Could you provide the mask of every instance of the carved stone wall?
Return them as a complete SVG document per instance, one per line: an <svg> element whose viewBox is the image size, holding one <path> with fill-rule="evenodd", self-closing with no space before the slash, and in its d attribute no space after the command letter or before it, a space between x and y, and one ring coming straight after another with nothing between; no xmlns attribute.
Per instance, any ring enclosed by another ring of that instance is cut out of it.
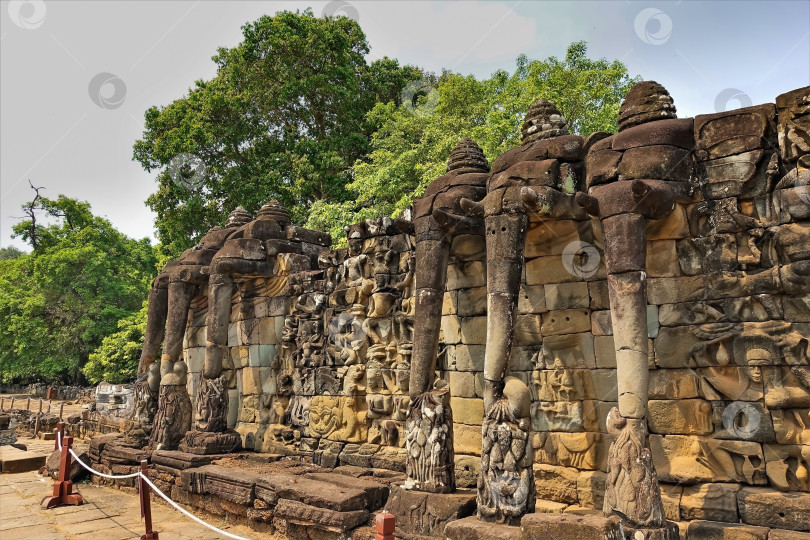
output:
<svg viewBox="0 0 810 540"><path fill-rule="evenodd" d="M810 88L787 93L768 104L693 118L694 148L677 148L664 125L639 139L621 134L591 144L584 166L561 168L559 174L574 177L574 185L607 183L598 179L666 178L671 170L690 177L695 190L688 203L682 198L664 219L647 221L647 313L649 345L649 443L662 490L666 519L738 521L748 495L768 497L777 492L810 492L810 139ZM235 289L224 371L229 387L229 425L241 434L246 449L309 456L324 467L344 464L405 470L405 429L413 322L413 233L407 221L382 219L361 223L348 229L349 250L330 250L317 232L300 229L301 254L279 254L274 276L240 282ZM532 220L527 233L510 374L526 383L532 392L531 418L537 498L602 509L610 437L607 414L618 403L616 368L602 229L597 218ZM453 238L442 315L437 374L449 387L458 486L474 487L480 465L484 408L484 355L487 331L486 249L483 235L468 234ZM184 348L189 394L195 399L205 354L206 288L193 302Z"/></svg>

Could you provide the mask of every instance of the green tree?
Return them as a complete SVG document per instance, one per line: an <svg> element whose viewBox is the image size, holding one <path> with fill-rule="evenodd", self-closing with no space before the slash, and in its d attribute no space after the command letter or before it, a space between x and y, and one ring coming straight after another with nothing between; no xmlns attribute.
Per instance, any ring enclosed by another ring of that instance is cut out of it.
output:
<svg viewBox="0 0 810 540"><path fill-rule="evenodd" d="M93 215L89 204L60 195L55 201L37 194L35 201L23 207L29 217L14 226L14 234L37 246L31 253L14 259L0 261L0 350L0 376L4 380L79 380L80 371L92 351L101 344L103 338L118 329L118 321L138 311L148 291L151 278L155 272L156 255L148 239L133 240L120 233L105 219Z"/></svg>
<svg viewBox="0 0 810 540"><path fill-rule="evenodd" d="M228 212L240 204L252 212L274 197L289 209L295 222L304 224L310 206L317 201L346 202L355 196L344 187L351 181L351 165L369 151L369 137L373 129L365 115L377 102L395 101L403 85L420 75L414 68L400 67L397 61L386 58L367 64L365 57L369 50L365 35L356 22L344 17L316 18L309 9L301 13L281 12L272 17L265 16L242 27L243 41L232 49L220 48L213 58L219 71L211 81L197 81L188 95L162 108L153 107L146 111L143 138L135 143L133 157L148 171L158 170L158 189L146 202L157 214L156 231L167 253L177 256L213 225L222 225ZM176 156L191 154L202 164L196 176Z"/></svg>
<svg viewBox="0 0 810 540"><path fill-rule="evenodd" d="M309 225L329 231L339 240L343 226L360 220L384 215L397 216L409 205L414 197L422 194L429 183L443 173L451 150L464 137L470 137L480 145L490 161L505 151L520 144L520 130L526 111L536 99L543 97L555 103L567 119L571 132L586 136L596 131L615 132L620 102L638 78L631 78L622 62L588 58L586 42L575 42L568 47L565 58L550 57L544 60L530 60L521 54L514 72L499 71L483 81L445 71L437 82L438 104L418 115L393 102L379 103L369 112L367 120L377 127L371 138L371 152L353 165L354 179L346 188L355 195L348 201L317 201L312 207ZM420 97L416 104L426 108L427 99Z"/></svg>
<svg viewBox="0 0 810 540"><path fill-rule="evenodd" d="M8 246L6 247L0 248L0 261L16 259L24 255L23 251L13 246Z"/></svg>
<svg viewBox="0 0 810 540"><path fill-rule="evenodd" d="M115 384L127 382L135 378L143 343L147 319L147 303L144 302L142 309L118 321L118 330L104 337L101 344L94 352L90 353L88 362L83 369L83 373L91 383L96 384L103 381Z"/></svg>

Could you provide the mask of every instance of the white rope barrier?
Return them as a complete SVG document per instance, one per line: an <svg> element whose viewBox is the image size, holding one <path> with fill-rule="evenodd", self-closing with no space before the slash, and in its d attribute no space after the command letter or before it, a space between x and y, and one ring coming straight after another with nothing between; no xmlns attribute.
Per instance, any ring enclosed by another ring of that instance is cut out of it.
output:
<svg viewBox="0 0 810 540"><path fill-rule="evenodd" d="M141 475L142 479L162 498L178 511L202 525L220 534L236 540L250 540L250 539L229 533L213 526L207 523L201 519L195 516L180 506L163 493L145 476Z"/></svg>
<svg viewBox="0 0 810 540"><path fill-rule="evenodd" d="M143 475L140 471L127 475L109 475L95 470L80 460L78 455L70 447L69 451L75 460L84 468L90 472L101 477L111 479L126 479L140 476L157 494L174 508L193 520L210 529L229 538L236 540L250 540L250 539L227 532L209 524L178 505L153 484L147 476ZM58 445L61 452L62 446L61 437L57 435Z"/></svg>

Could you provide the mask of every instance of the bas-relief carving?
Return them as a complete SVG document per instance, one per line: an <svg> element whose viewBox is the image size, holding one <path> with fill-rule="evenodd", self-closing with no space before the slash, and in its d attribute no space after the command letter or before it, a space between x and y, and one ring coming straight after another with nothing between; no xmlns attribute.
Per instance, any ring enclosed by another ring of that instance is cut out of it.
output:
<svg viewBox="0 0 810 540"><path fill-rule="evenodd" d="M365 442L367 437L367 428L366 421L367 411L365 405L365 401L358 397L347 397L313 396L311 400L309 410L309 428L313 435L336 441L357 442Z"/></svg>
<svg viewBox="0 0 810 540"><path fill-rule="evenodd" d="M766 471L769 482L781 491L810 491L810 445L785 445L765 444L764 453L766 464Z"/></svg>

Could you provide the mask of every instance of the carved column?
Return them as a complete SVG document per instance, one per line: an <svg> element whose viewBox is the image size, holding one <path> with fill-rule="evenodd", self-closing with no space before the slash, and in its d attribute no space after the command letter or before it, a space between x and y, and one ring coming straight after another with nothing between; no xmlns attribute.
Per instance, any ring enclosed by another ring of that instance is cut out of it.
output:
<svg viewBox="0 0 810 540"><path fill-rule="evenodd" d="M666 523L657 477L648 443L647 414L649 368L648 363L646 276L647 219L661 219L673 211L677 194L688 192L689 174L684 178L672 178L685 167L673 166L652 168L648 165L657 161L651 158L665 143L669 145L668 155L681 155L687 170L691 170L691 156L688 149L679 150L677 144L690 146L691 123L669 120L657 130L649 123L662 119L674 119L675 113L671 98L664 88L653 82L642 82L632 88L621 107L619 135L604 140L603 148L622 149L627 140L648 140L651 155L646 157L636 146L635 152L619 155L620 164L613 174L608 173L597 180L589 173L589 194L577 193L577 200L588 213L599 218L604 234L607 277L617 367L618 407L611 410L607 420L608 431L615 437L608 454L608 474L604 504L604 514L620 516L629 531L646 539L678 538L677 528ZM632 177L664 170L657 179Z"/></svg>
<svg viewBox="0 0 810 540"><path fill-rule="evenodd" d="M423 197L414 201L416 246L414 338L409 388L411 401L406 422L406 488L439 493L455 491L455 481L452 414L447 386L433 390L437 358L440 327L451 241L453 234L477 232L481 222L460 216L459 201L462 197L470 197L477 201L483 194L488 164L480 148L472 140L464 139L451 153L447 174L431 183Z"/></svg>
<svg viewBox="0 0 810 540"><path fill-rule="evenodd" d="M573 194L578 180L572 176L560 177L561 158L569 162L569 170L574 171L581 161L584 140L580 137L568 135L565 119L551 102L540 98L529 108L523 126L523 145L503 154L493 163L492 174L487 183L487 194L482 203L462 202L462 206L472 215L485 217L487 256L487 301L488 315L484 373L485 383L481 473L478 482L478 514L481 520L518 525L523 515L534 511L536 494L533 470L533 452L530 415L531 399L528 387L520 379L508 376L524 259L524 247L530 215L539 219L581 218L585 216L573 201Z"/></svg>

